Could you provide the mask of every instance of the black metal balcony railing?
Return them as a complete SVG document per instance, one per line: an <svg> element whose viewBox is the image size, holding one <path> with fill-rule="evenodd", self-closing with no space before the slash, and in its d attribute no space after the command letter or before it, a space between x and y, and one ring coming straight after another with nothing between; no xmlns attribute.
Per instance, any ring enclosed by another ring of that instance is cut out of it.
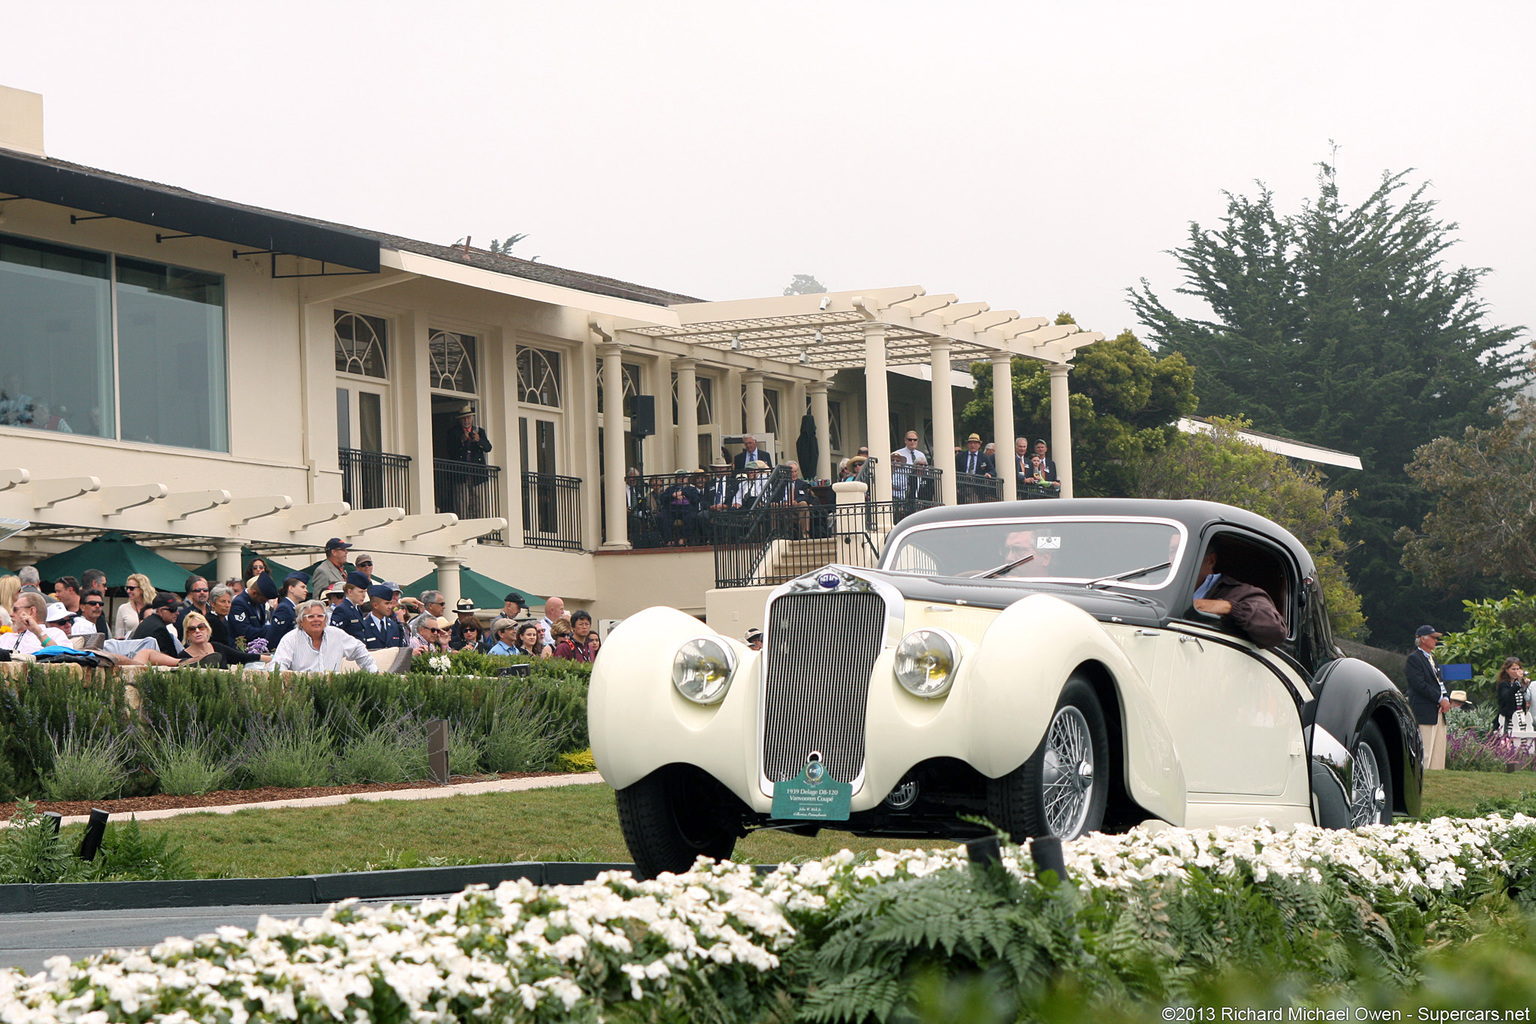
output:
<svg viewBox="0 0 1536 1024"><path fill-rule="evenodd" d="M505 508L500 491L500 467L434 459L434 478L435 500L438 511L455 513L461 520L503 516ZM486 533L478 538L481 543L505 544L504 534L499 530Z"/></svg>
<svg viewBox="0 0 1536 1024"><path fill-rule="evenodd" d="M711 525L716 567L716 587L725 588L780 584L830 563L869 567L876 564L885 535L914 508L905 502L813 506L804 508L775 506L760 514L734 512L717 514Z"/></svg>
<svg viewBox="0 0 1536 1024"><path fill-rule="evenodd" d="M630 476L626 478L625 499L628 542L636 549L708 544L710 537L709 522L715 513L714 505L723 503L728 507L742 481L726 474L724 489L717 486L722 477L712 472L683 472Z"/></svg>
<svg viewBox="0 0 1536 1024"><path fill-rule="evenodd" d="M338 450L342 484L342 498L355 509L382 508L400 508L410 512L409 492L409 469L411 460L409 456L344 448Z"/></svg>
<svg viewBox="0 0 1536 1024"><path fill-rule="evenodd" d="M956 473L957 503L964 504L1000 501L1003 497L1003 480L998 477L964 473Z"/></svg>
<svg viewBox="0 0 1536 1024"><path fill-rule="evenodd" d="M584 550L580 512L581 478L525 472L522 476L522 508L525 546L577 551Z"/></svg>

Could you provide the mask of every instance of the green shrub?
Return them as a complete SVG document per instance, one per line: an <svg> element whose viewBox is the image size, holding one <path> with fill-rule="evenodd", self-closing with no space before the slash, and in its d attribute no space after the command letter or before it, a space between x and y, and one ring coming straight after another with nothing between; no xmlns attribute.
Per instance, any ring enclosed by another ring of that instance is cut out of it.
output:
<svg viewBox="0 0 1536 1024"><path fill-rule="evenodd" d="M84 736L71 729L60 742L50 735L53 751L52 766L43 782L43 790L48 799L57 801L102 800L120 793L129 777L125 763L129 752L126 737L102 732Z"/></svg>
<svg viewBox="0 0 1536 1024"><path fill-rule="evenodd" d="M1505 598L1463 602L1467 612L1467 627L1461 632L1446 634L1436 652L1436 659L1442 663L1471 663L1475 677L1465 687L1474 701L1495 702L1496 675L1505 657L1512 655L1523 656L1536 648L1536 594L1529 595L1517 590Z"/></svg>
<svg viewBox="0 0 1536 1024"><path fill-rule="evenodd" d="M169 834L146 837L135 820L123 825L107 824L96 858L89 862L79 859L79 843L84 830L75 828L56 834L52 821L42 816L30 802L21 802L9 828L0 831L0 883L47 883L70 881L142 880L195 877L190 864L180 847L171 847Z"/></svg>
<svg viewBox="0 0 1536 1024"><path fill-rule="evenodd" d="M262 724L254 731L241 767L242 776L251 788L279 787L286 788L328 785L333 781L334 749L330 730L311 713L303 716L275 716Z"/></svg>
<svg viewBox="0 0 1536 1024"><path fill-rule="evenodd" d="M557 759L557 766L559 770L569 773L589 773L597 770L594 758L590 748L580 751L563 753Z"/></svg>
<svg viewBox="0 0 1536 1024"><path fill-rule="evenodd" d="M559 749L560 738L553 727L553 716L536 712L530 704L522 710L509 705L498 709L493 716L486 736L483 763L485 769L492 772L549 770L553 766Z"/></svg>
<svg viewBox="0 0 1536 1024"><path fill-rule="evenodd" d="M380 724L350 740L337 757L335 776L339 784L348 785L367 782L380 783L399 783L422 777L413 773L417 766L412 738L398 722Z"/></svg>
<svg viewBox="0 0 1536 1024"><path fill-rule="evenodd" d="M220 749L225 745L193 728L180 735L164 734L153 737L146 742L145 757L150 770L158 780L160 792L173 795L202 794L229 786L235 774Z"/></svg>

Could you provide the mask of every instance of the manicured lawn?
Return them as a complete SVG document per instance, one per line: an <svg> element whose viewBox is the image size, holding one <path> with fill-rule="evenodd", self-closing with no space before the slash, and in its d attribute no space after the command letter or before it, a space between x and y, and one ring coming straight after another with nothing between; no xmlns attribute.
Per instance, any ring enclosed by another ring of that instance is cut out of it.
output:
<svg viewBox="0 0 1536 1024"><path fill-rule="evenodd" d="M439 857L455 863L564 860L626 862L630 859L618 828L612 791L604 785L584 785L524 792L417 801L355 802L339 806L299 809L249 810L227 815L200 813L141 823L148 834L170 833L173 843L181 844L198 873L205 876L260 877L421 865ZM1426 773L1424 807L1428 816L1470 812L1481 799L1517 797L1536 790L1536 775L1441 771ZM857 850L894 849L925 844L889 839L863 839L828 830L813 838L766 830L739 842L735 859L759 863L824 856L846 847Z"/></svg>

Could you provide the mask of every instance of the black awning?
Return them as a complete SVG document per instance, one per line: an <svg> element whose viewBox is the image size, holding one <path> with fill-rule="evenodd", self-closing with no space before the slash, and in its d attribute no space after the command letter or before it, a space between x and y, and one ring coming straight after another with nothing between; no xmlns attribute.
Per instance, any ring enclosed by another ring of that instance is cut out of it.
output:
<svg viewBox="0 0 1536 1024"><path fill-rule="evenodd" d="M379 239L365 234L228 203L86 168L0 150L0 192L187 234L222 240L254 249L302 257L370 273L379 272Z"/></svg>

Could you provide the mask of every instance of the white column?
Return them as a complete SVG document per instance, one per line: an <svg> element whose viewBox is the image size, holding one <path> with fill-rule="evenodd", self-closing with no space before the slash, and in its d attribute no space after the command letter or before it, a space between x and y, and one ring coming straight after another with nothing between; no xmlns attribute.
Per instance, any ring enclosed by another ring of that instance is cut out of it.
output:
<svg viewBox="0 0 1536 1024"><path fill-rule="evenodd" d="M436 587L444 596L446 609L451 611L462 594L460 576L461 560L455 557L433 555L429 557L436 570Z"/></svg>
<svg viewBox="0 0 1536 1024"><path fill-rule="evenodd" d="M519 386L516 353L516 334L514 328L502 326L499 339L488 339L487 363L488 381L500 381L500 419L497 423L501 455L499 463L503 468L503 497L505 512L509 525L503 533L508 547L523 547L523 527L522 510L523 500L520 425L521 390Z"/></svg>
<svg viewBox="0 0 1536 1024"><path fill-rule="evenodd" d="M763 433L766 429L766 415L764 389L764 373L757 371L742 372L741 378L744 391L744 433L756 435Z"/></svg>
<svg viewBox="0 0 1536 1024"><path fill-rule="evenodd" d="M604 472L601 480L605 504L605 524L607 540L602 544L602 550L625 550L631 547L627 537L627 524L625 486L622 363L622 347L617 345L601 345L597 351L600 356L604 398L603 451Z"/></svg>
<svg viewBox="0 0 1536 1024"><path fill-rule="evenodd" d="M818 463L811 474L816 479L832 479L833 466L830 445L830 423L828 399L828 382L824 380L808 384L806 389L810 398L811 410L815 425L818 448ZM807 475L807 467L801 467L803 475Z"/></svg>
<svg viewBox="0 0 1536 1024"><path fill-rule="evenodd" d="M696 464L696 460L676 461L677 454L671 411L671 376L674 368L672 357L665 353L658 353L653 373L654 383L650 389L655 399L655 434L643 442L643 449L646 472L667 471L690 468Z"/></svg>
<svg viewBox="0 0 1536 1024"><path fill-rule="evenodd" d="M1047 368L1050 375L1051 418L1051 432L1050 448L1056 464L1062 498L1073 498L1072 447L1068 379L1068 375L1072 367L1070 363L1053 363Z"/></svg>
<svg viewBox="0 0 1536 1024"><path fill-rule="evenodd" d="M865 321L863 328L866 351L866 434L871 456L879 460L878 472L872 473L876 502L889 502L893 500L891 469L892 442L889 421L889 404L886 373L885 324Z"/></svg>
<svg viewBox="0 0 1536 1024"><path fill-rule="evenodd" d="M243 573L242 556L242 542L238 539L220 539L215 544L216 559L215 572L217 579L212 582L216 584L230 579L241 578Z"/></svg>
<svg viewBox="0 0 1536 1024"><path fill-rule="evenodd" d="M675 439L675 465L679 467L690 467L696 464L699 458L697 440L699 431L697 395L697 361L691 358L677 358L672 364L678 378L678 422Z"/></svg>
<svg viewBox="0 0 1536 1024"><path fill-rule="evenodd" d="M405 311L397 319L400 342L396 347L394 366L396 386L401 389L400 402L399 447L394 450L412 457L406 512L414 514L432 514L437 512L430 380L429 328L425 316ZM477 424L484 427L483 410L477 410Z"/></svg>
<svg viewBox="0 0 1536 1024"><path fill-rule="evenodd" d="M993 421L993 432L998 452L1002 452L1005 442L1011 451L1014 428L1012 405L1011 372L1011 356L1006 353L995 353L992 358L994 406ZM1002 473L1004 500L1012 501L1017 499L1017 477L1013 472Z"/></svg>
<svg viewBox="0 0 1536 1024"><path fill-rule="evenodd" d="M581 466L572 475L582 478L582 531L586 550L597 550L602 533L599 470L597 394L598 366L596 340L590 338L585 341L579 354L582 405L577 417L587 425L578 434L581 447ZM574 418L568 425L574 427Z"/></svg>
<svg viewBox="0 0 1536 1024"><path fill-rule="evenodd" d="M934 428L933 451L930 459L941 471L941 499L944 505L951 506L958 504L957 482L953 455L955 444L953 397L951 384L950 356L951 348L949 338L934 335L930 340L931 399Z"/></svg>

